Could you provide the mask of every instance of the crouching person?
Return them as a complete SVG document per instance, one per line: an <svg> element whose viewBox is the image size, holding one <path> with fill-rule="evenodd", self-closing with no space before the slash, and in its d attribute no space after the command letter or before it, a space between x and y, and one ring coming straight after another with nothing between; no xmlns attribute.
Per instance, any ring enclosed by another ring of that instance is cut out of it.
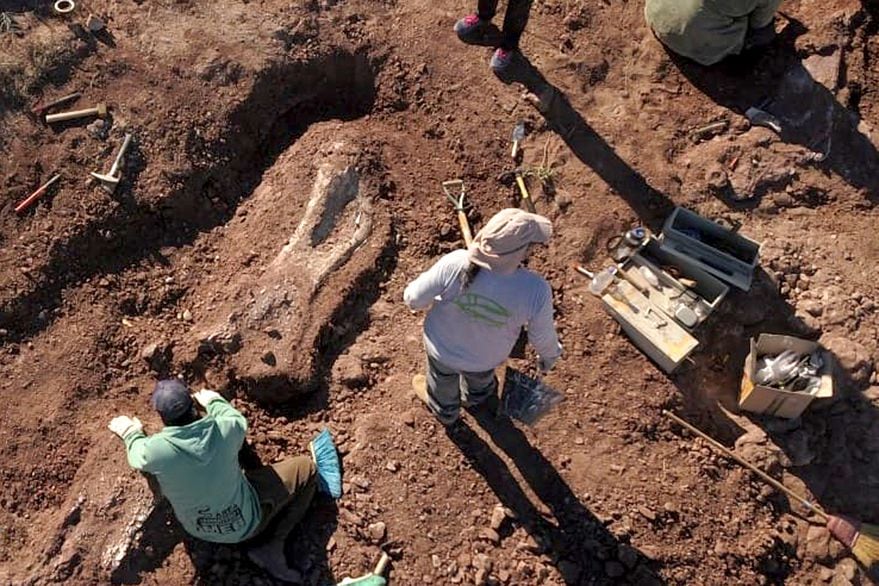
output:
<svg viewBox="0 0 879 586"><path fill-rule="evenodd" d="M645 6L645 16L648 24L662 43L672 51L704 65L712 65L731 55L737 55L744 50L755 49L768 45L775 38L774 17L782 0L647 0Z"/></svg>
<svg viewBox="0 0 879 586"><path fill-rule="evenodd" d="M194 537L210 542L229 544L249 542L248 554L252 561L277 578L292 581L299 581L298 571L288 567L284 554L285 538L306 513L318 485L315 462L308 456L292 458L276 464L244 472L239 465L238 454L245 438L247 423L243 415L220 395L212 390L202 390L191 396L188 388L176 378L157 382L150 402L161 418L165 428L147 437L140 420L124 416L114 417L108 428L125 442L128 462L133 468L154 476L185 531ZM200 416L192 398L205 408L206 416Z"/></svg>

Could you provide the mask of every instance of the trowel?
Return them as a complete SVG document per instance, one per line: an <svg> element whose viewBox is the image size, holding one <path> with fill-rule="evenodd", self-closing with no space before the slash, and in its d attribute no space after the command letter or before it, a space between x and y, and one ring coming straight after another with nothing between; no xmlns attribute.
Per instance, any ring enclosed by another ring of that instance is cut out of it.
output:
<svg viewBox="0 0 879 586"><path fill-rule="evenodd" d="M525 136L526 131L525 128L524 121L519 121L513 129L511 137L512 142L511 153L511 158L515 161L517 158L519 151L519 146L520 142Z"/></svg>

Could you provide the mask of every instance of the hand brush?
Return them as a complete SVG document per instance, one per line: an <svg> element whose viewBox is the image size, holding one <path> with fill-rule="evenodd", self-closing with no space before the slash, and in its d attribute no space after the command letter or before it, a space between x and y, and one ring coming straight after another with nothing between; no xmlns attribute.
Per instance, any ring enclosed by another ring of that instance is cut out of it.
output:
<svg viewBox="0 0 879 586"><path fill-rule="evenodd" d="M851 550L856 559L866 568L870 570L879 558L879 526L861 523L860 521L844 516L837 516L828 514L819 506L807 500L758 468L745 460L700 430L668 411L663 410L663 414L705 440L724 454L750 470L772 486L798 501L822 519L833 536Z"/></svg>
<svg viewBox="0 0 879 586"><path fill-rule="evenodd" d="M318 489L336 499L340 498L342 494L341 465L338 454L329 429L324 428L312 441L309 445L312 457L317 469Z"/></svg>

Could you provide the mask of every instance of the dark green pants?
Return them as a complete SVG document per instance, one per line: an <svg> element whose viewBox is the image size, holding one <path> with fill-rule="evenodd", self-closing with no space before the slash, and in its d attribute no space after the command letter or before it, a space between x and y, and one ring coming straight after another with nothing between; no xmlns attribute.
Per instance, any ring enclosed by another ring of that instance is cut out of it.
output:
<svg viewBox="0 0 879 586"><path fill-rule="evenodd" d="M304 516L313 498L316 488L316 469L311 457L301 456L288 459L272 465L245 471L246 477L257 493L261 504L262 515L259 525L247 539L257 538L264 534L269 538L283 541Z"/></svg>

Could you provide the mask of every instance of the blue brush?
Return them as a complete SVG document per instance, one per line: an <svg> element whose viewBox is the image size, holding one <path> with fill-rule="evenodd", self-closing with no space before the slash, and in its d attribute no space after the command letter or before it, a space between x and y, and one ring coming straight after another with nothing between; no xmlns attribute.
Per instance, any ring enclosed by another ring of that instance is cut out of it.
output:
<svg viewBox="0 0 879 586"><path fill-rule="evenodd" d="M338 454L329 429L324 428L312 441L309 445L312 457L317 469L318 489L336 499L342 496L341 466Z"/></svg>

